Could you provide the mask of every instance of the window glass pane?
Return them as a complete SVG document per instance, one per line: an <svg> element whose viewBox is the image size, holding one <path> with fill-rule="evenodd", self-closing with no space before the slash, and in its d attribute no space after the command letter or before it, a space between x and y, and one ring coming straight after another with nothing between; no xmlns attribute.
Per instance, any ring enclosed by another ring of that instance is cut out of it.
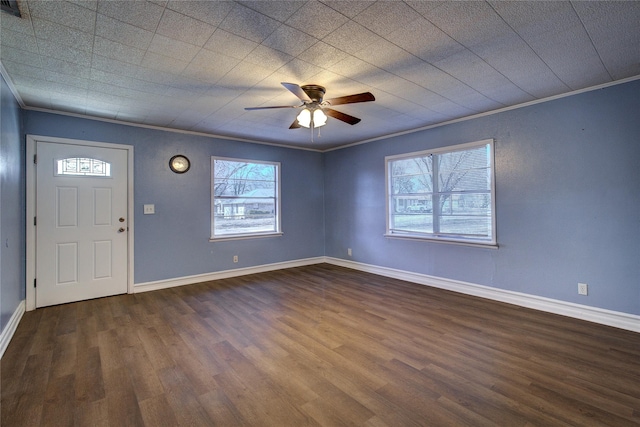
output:
<svg viewBox="0 0 640 427"><path fill-rule="evenodd" d="M440 232L443 234L459 235L461 237L485 237L489 236L490 224L490 218L486 217L464 216L442 216L440 219Z"/></svg>
<svg viewBox="0 0 640 427"><path fill-rule="evenodd" d="M447 153L441 153L437 155L439 159L439 169L443 171L462 170L467 169L486 168L490 166L487 145L483 145L479 147L471 149L454 151Z"/></svg>
<svg viewBox="0 0 640 427"><path fill-rule="evenodd" d="M424 215L408 213L404 213L402 214L393 214L391 217L391 223L390 228L395 231L406 232L429 233L433 233L433 217L430 215Z"/></svg>
<svg viewBox="0 0 640 427"><path fill-rule="evenodd" d="M458 191L481 190L489 190L491 179L490 172L489 153L486 145L468 150L462 150L449 153L438 154L439 186L439 192Z"/></svg>
<svg viewBox="0 0 640 427"><path fill-rule="evenodd" d="M432 195L426 196L411 196L407 197L401 196L392 198L392 208L395 212L399 213L403 213L405 212L409 213L432 212Z"/></svg>
<svg viewBox="0 0 640 427"><path fill-rule="evenodd" d="M213 194L212 237L242 236L262 233L279 232L278 209L278 197L277 164L224 159L213 159Z"/></svg>
<svg viewBox="0 0 640 427"><path fill-rule="evenodd" d="M475 215L490 216L491 212L491 197L490 193L477 193L475 194L461 194L441 195L440 198L440 213L450 215Z"/></svg>
<svg viewBox="0 0 640 427"><path fill-rule="evenodd" d="M455 171L443 172L439 173L439 187L441 192L465 191L480 190L488 190L490 187L490 181L489 170L485 168L486 169L471 169Z"/></svg>
<svg viewBox="0 0 640 427"><path fill-rule="evenodd" d="M406 176L394 177L393 180L393 194L407 194L430 193L432 190L432 175L404 175Z"/></svg>
<svg viewBox="0 0 640 427"><path fill-rule="evenodd" d="M430 156L398 160L391 163L392 189L392 194L407 194L405 195L431 193L433 190L432 157Z"/></svg>
<svg viewBox="0 0 640 427"><path fill-rule="evenodd" d="M392 175L395 176L407 175L424 174L430 174L432 171L432 155L413 158L393 161L392 170Z"/></svg>
<svg viewBox="0 0 640 427"><path fill-rule="evenodd" d="M215 206L214 235L218 236L270 232L276 232L275 203L254 203L250 204L240 203L236 203L230 200L217 200Z"/></svg>
<svg viewBox="0 0 640 427"><path fill-rule="evenodd" d="M228 180L224 179L216 180L215 196L226 197L275 197L275 182L233 179Z"/></svg>

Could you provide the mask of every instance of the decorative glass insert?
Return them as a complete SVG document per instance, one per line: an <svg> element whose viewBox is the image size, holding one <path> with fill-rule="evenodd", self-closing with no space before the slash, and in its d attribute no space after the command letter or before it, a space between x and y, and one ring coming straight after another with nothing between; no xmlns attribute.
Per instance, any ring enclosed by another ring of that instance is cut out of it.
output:
<svg viewBox="0 0 640 427"><path fill-rule="evenodd" d="M111 175L111 167L110 163L101 160L89 158L75 157L77 158L69 158L57 160L57 167L55 173L56 176L62 175L79 176L110 177Z"/></svg>

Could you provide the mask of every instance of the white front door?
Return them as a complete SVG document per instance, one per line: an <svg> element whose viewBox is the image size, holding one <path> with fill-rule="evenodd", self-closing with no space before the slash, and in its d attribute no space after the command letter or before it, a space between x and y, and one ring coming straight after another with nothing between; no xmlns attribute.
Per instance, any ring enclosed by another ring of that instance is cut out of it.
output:
<svg viewBox="0 0 640 427"><path fill-rule="evenodd" d="M40 307L124 293L128 290L128 159L128 150L122 149L37 141L36 150L37 157L36 174L36 306Z"/></svg>

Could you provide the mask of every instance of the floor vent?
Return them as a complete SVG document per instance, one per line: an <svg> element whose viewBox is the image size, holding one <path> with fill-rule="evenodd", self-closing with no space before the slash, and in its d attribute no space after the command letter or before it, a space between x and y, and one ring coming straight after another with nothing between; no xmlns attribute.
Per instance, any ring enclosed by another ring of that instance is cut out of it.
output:
<svg viewBox="0 0 640 427"><path fill-rule="evenodd" d="M21 17L20 11L16 0L0 0L1 11L5 12L9 13L18 17Z"/></svg>

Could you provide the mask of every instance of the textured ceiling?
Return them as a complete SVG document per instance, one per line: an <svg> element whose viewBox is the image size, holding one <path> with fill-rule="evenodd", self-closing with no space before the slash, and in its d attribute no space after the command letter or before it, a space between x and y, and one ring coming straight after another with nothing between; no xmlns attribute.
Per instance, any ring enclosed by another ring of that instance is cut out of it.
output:
<svg viewBox="0 0 640 427"><path fill-rule="evenodd" d="M0 61L23 106L230 137L309 148L327 149L537 100L640 75L640 2L636 1L469 1L94 1L17 0L23 18L1 13ZM363 119L354 127L331 118L312 139L310 129L288 129L298 111L289 109L245 111L244 107L301 104L295 96L279 83L319 84L327 87L327 99L370 90L377 101L338 106L334 109Z"/></svg>

